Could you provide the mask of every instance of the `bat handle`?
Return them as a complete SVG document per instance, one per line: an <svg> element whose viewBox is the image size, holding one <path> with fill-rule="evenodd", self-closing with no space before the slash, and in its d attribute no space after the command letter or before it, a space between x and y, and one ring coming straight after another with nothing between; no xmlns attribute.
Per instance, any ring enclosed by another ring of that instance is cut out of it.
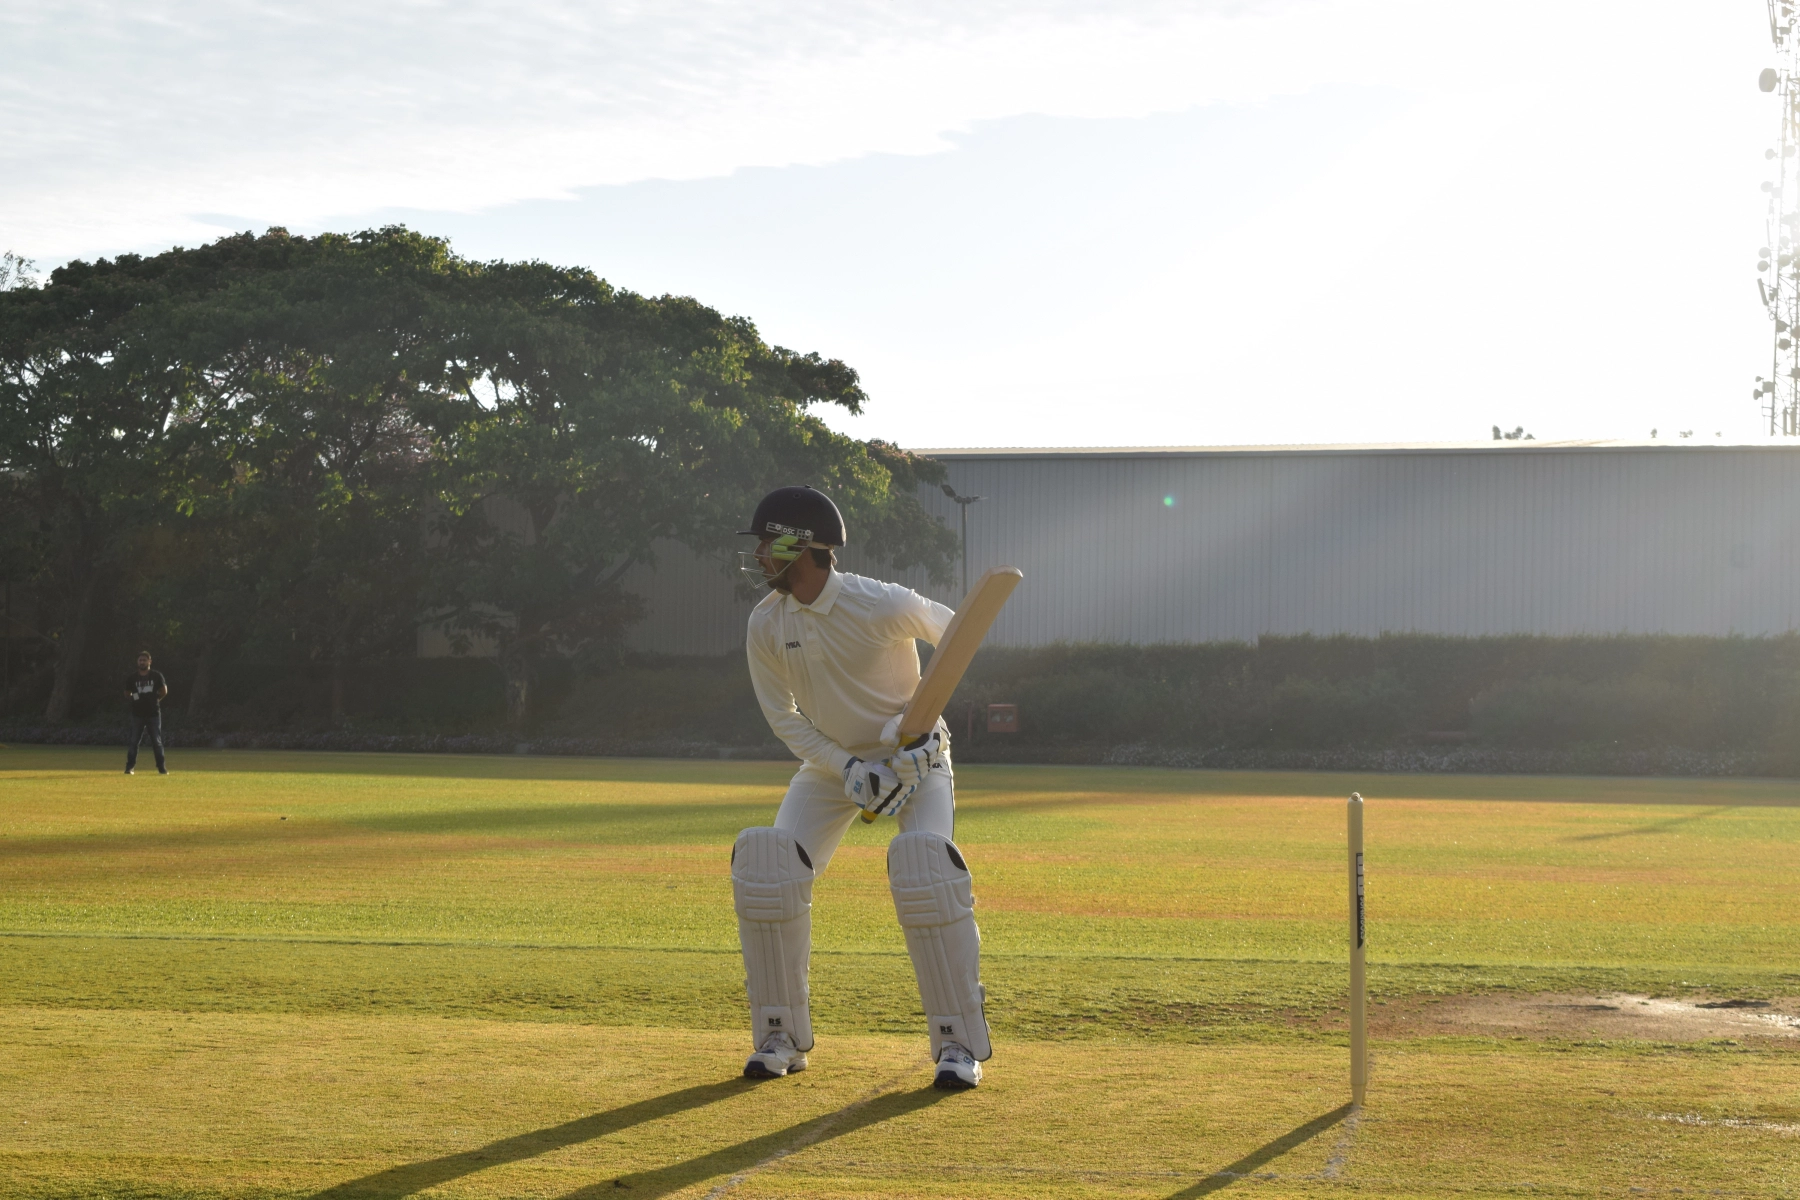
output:
<svg viewBox="0 0 1800 1200"><path fill-rule="evenodd" d="M861 819L864 824L873 824L877 820L877 815L865 809L861 813Z"/></svg>

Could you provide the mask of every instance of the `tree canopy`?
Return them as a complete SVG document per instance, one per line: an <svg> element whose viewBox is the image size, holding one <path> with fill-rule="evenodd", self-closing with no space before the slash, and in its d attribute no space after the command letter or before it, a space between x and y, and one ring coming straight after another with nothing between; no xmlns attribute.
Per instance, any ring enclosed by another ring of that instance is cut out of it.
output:
<svg viewBox="0 0 1800 1200"><path fill-rule="evenodd" d="M765 344L752 324L684 297L633 295L580 268L459 259L444 241L397 227L344 236L236 235L199 248L62 266L42 284L0 291L0 542L7 578L32 584L52 618L40 629L52 677L46 717L65 718L99 598L129 593L136 610L200 656L199 693L209 664L250 644L333 663L410 650L421 624L438 624L465 646L479 636L498 645L512 719L526 720L542 660L615 648L639 611L622 578L668 543L721 551L763 490L802 480L831 493L877 560L947 576L955 539L916 502L918 484L942 481L941 466L881 443L837 435L817 414L823 405L860 412L868 399L846 363Z"/></svg>

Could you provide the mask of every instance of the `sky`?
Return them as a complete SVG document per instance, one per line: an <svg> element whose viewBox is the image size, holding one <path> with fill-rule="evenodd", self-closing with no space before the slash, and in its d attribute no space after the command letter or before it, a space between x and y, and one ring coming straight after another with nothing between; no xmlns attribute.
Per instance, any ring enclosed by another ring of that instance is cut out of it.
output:
<svg viewBox="0 0 1800 1200"><path fill-rule="evenodd" d="M1504 7L1425 0L800 0L264 2L18 0L0 6L0 246L49 268L68 260L165 249L279 224L301 234L399 223L448 237L463 256L578 263L635 292L686 294L753 321L769 342L847 360L871 397L865 415L825 414L836 429L916 447L1463 441L1522 426L1538 438L1767 439L1751 382L1768 367L1770 329L1754 289L1775 105L1755 79L1773 61L1763 0L1518 0Z"/></svg>

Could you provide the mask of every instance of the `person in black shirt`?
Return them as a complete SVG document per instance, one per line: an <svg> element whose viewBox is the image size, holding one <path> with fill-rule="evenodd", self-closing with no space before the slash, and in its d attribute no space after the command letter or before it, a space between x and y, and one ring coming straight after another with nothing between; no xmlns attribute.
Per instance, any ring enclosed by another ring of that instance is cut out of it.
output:
<svg viewBox="0 0 1800 1200"><path fill-rule="evenodd" d="M167 682L162 673L151 669L152 656L146 650L137 656L137 671L126 678L125 691L131 705L132 731L124 774L134 774L138 750L144 737L148 732L159 774L168 774L163 735L160 720L160 701L168 696Z"/></svg>

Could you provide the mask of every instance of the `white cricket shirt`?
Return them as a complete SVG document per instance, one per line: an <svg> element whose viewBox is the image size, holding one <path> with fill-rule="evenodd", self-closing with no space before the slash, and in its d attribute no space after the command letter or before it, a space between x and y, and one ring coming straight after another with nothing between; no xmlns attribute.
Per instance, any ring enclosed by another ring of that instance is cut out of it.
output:
<svg viewBox="0 0 1800 1200"><path fill-rule="evenodd" d="M878 740L884 724L902 710L920 681L920 664L914 638L936 645L954 611L902 586L834 571L820 594L810 606L773 591L754 608L748 621L747 652L750 674L760 704L773 731L803 761L841 774L851 755L873 761L893 753Z"/></svg>

